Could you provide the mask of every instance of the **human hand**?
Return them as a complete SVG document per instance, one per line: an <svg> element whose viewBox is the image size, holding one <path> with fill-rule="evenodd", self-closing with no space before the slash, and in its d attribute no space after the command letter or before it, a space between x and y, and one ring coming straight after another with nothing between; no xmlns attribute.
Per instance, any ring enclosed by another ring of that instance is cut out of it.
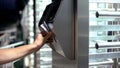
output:
<svg viewBox="0 0 120 68"><path fill-rule="evenodd" d="M52 30L51 32L51 36L47 39L46 43L50 43L54 41L52 40L55 40L55 34Z"/></svg>
<svg viewBox="0 0 120 68"><path fill-rule="evenodd" d="M34 44L38 46L41 46L50 40L47 39L51 38L52 34L52 32L45 33L41 32L41 33L37 35L35 39Z"/></svg>

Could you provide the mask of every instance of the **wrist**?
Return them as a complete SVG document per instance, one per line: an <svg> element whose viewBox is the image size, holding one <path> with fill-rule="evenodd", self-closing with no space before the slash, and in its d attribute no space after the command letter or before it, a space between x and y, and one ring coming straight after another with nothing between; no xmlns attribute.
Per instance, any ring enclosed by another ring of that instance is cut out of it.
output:
<svg viewBox="0 0 120 68"><path fill-rule="evenodd" d="M38 44L34 42L35 43L30 44L35 48L40 48L44 45L43 44L39 44L38 46Z"/></svg>

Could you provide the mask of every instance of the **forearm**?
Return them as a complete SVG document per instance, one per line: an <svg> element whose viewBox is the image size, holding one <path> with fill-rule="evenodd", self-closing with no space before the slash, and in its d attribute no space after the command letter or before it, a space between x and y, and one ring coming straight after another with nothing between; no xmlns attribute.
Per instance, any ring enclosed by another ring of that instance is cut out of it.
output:
<svg viewBox="0 0 120 68"><path fill-rule="evenodd" d="M41 33L37 35L35 40L32 44L20 46L20 47L13 48L7 49L0 49L0 64L2 64L10 62L23 57L38 50L42 47L43 44L47 42L48 38L51 36L51 32L49 33L44 37L43 37Z"/></svg>
<svg viewBox="0 0 120 68"><path fill-rule="evenodd" d="M42 47L42 43L41 46L37 47L39 46L32 44L29 45L26 45L14 48L6 49L0 49L0 64L2 64L10 62L22 57L23 57L31 53L36 51Z"/></svg>

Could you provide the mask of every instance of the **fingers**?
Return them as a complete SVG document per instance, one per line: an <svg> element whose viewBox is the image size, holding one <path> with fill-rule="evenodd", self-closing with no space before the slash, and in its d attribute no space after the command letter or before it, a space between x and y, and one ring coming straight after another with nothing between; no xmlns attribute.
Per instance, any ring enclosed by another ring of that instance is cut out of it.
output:
<svg viewBox="0 0 120 68"><path fill-rule="evenodd" d="M48 32L44 38L44 39L45 44L52 35L52 32L49 32L49 34Z"/></svg>
<svg viewBox="0 0 120 68"><path fill-rule="evenodd" d="M55 34L52 32L51 31L51 36L47 39L46 43L49 43L53 42L54 38L55 38Z"/></svg>
<svg viewBox="0 0 120 68"><path fill-rule="evenodd" d="M46 31L41 31L42 36L44 37L48 34L47 33Z"/></svg>
<svg viewBox="0 0 120 68"><path fill-rule="evenodd" d="M53 40L52 39L50 40L48 39L52 36L52 32L48 32L47 35L46 33L44 37L42 33L39 33L36 37L34 42L32 43L35 44L36 46L40 46L40 47L44 44L49 42ZM48 40L49 40L49 41L48 42Z"/></svg>

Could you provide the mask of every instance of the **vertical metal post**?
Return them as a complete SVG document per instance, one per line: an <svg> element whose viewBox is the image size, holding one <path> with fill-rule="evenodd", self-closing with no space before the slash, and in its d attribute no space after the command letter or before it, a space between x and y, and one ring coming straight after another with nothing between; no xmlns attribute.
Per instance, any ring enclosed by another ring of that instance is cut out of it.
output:
<svg viewBox="0 0 120 68"><path fill-rule="evenodd" d="M113 68L118 68L118 58L115 58L113 59L114 63L113 64Z"/></svg>
<svg viewBox="0 0 120 68"><path fill-rule="evenodd" d="M33 16L34 20L33 24L34 24L33 28L34 34L34 38L35 40L36 32L36 0L33 0ZM34 56L34 68L36 68L37 64L37 60L36 57L37 59L36 53L35 51Z"/></svg>
<svg viewBox="0 0 120 68"><path fill-rule="evenodd" d="M78 26L77 28L78 24L76 24L77 20L77 0L73 0L73 5L74 17L74 37L75 35L74 40L74 49L75 47L74 52L74 56L76 61L77 59L77 45L78 41L77 37L78 35L77 30Z"/></svg>
<svg viewBox="0 0 120 68"><path fill-rule="evenodd" d="M78 51L77 55L78 53L78 58L77 62L78 60L77 66L78 64L78 68L89 68L88 65L88 60L89 62L88 58L89 54L88 53L89 39L89 0L77 0L77 22L76 22L78 25L78 30L77 28L78 32L78 38L77 36L78 40L77 49L78 47L77 51L78 49L77 53Z"/></svg>
<svg viewBox="0 0 120 68"><path fill-rule="evenodd" d="M33 0L33 14L34 18L33 16L34 20L33 24L34 22L33 30L34 28L34 38L35 40L36 30L36 0Z"/></svg>

